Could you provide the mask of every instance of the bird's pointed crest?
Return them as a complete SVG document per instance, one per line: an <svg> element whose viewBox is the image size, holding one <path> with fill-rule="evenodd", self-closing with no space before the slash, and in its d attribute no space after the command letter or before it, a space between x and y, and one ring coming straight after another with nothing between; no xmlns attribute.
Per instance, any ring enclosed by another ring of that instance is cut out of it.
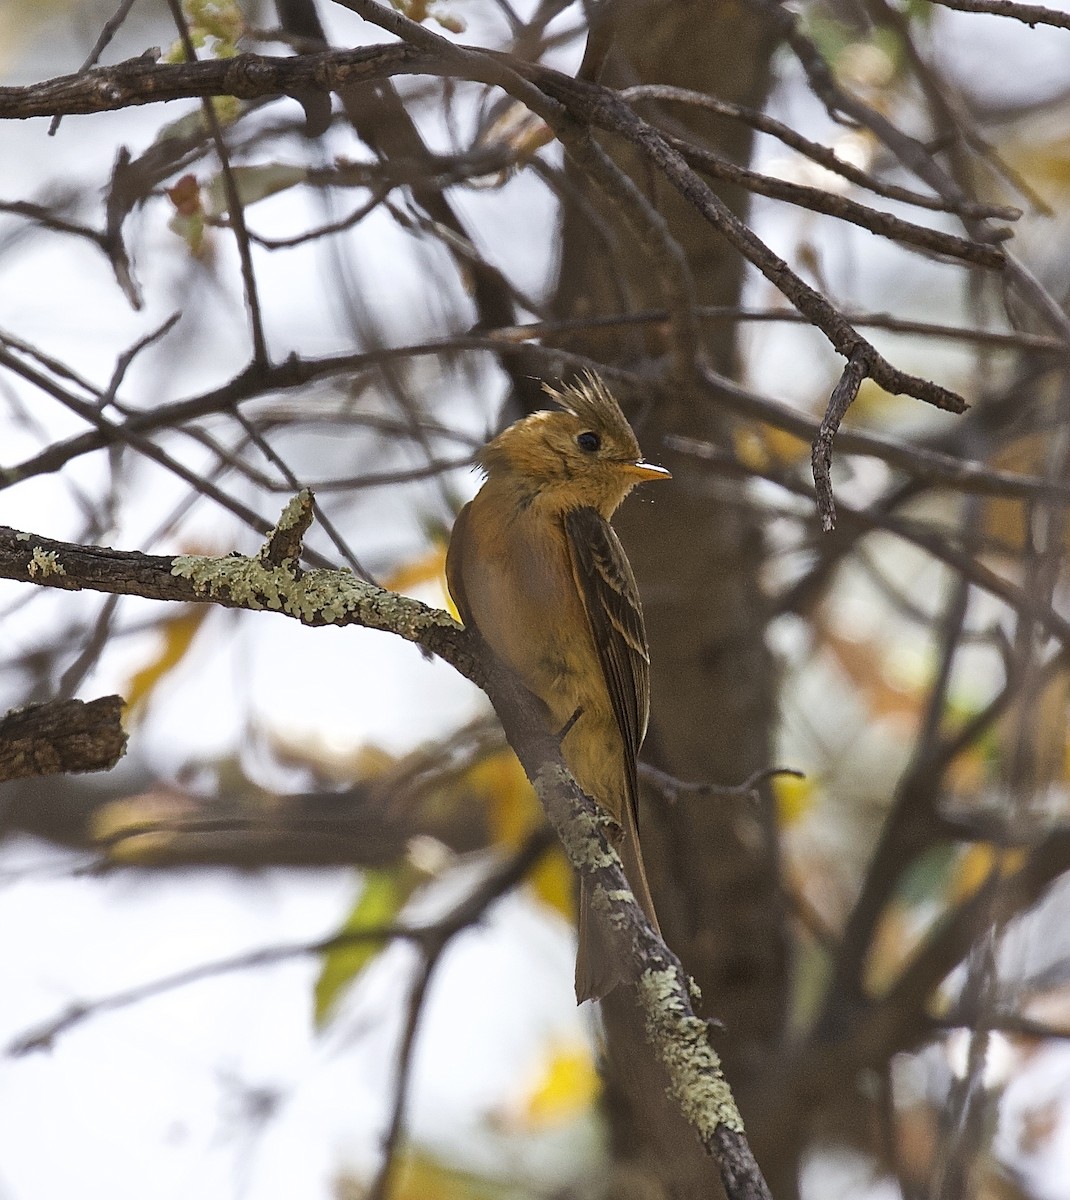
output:
<svg viewBox="0 0 1070 1200"><path fill-rule="evenodd" d="M616 400L599 376L588 370L572 382L564 385L559 389L544 383L543 390L554 402L584 423L629 447L634 446L634 458L640 458L640 451L636 437Z"/></svg>

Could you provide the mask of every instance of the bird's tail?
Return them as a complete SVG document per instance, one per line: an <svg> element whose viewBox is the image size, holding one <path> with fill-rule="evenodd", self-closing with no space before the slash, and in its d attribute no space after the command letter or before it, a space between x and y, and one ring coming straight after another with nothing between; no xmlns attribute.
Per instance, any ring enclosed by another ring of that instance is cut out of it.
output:
<svg viewBox="0 0 1070 1200"><path fill-rule="evenodd" d="M615 948L604 935L597 915L592 911L590 887L586 878L581 877L578 911L578 946L575 977L577 1004L589 999L601 1000L624 979L623 965ZM630 804L625 804L621 840L617 847L629 885L639 904L656 932L660 931L643 862L635 820Z"/></svg>

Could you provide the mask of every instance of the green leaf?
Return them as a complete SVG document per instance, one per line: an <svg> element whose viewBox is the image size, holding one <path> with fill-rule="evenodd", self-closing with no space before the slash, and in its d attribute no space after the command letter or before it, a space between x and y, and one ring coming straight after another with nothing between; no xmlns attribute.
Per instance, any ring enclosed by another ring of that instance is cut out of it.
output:
<svg viewBox="0 0 1070 1200"><path fill-rule="evenodd" d="M266 163L258 165L232 167L232 173L241 203L246 206L302 183L307 179L307 170L303 167L280 163ZM225 188L221 175L215 175L206 186L206 208L210 216L218 217L227 212L228 206Z"/></svg>
<svg viewBox="0 0 1070 1200"><path fill-rule="evenodd" d="M363 888L353 908L340 929L339 934L352 933L376 929L395 920L419 879L410 866L403 865L397 868L368 870L365 875ZM327 1023L340 994L382 950L384 942L369 941L340 946L324 954L321 970L315 986L315 1022L318 1029Z"/></svg>

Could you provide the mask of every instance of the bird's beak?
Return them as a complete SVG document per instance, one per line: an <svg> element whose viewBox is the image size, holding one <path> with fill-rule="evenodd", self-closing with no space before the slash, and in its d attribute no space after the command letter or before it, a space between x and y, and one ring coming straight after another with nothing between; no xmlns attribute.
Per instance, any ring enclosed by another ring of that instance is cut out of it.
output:
<svg viewBox="0 0 1070 1200"><path fill-rule="evenodd" d="M623 469L628 473L636 477L638 481L646 481L667 480L672 478L671 474L666 468L643 461L624 464Z"/></svg>

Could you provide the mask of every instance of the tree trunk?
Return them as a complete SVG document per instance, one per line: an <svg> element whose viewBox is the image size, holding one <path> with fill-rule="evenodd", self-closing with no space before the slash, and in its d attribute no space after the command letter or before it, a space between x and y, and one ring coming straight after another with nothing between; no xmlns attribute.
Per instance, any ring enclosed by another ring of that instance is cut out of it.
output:
<svg viewBox="0 0 1070 1200"><path fill-rule="evenodd" d="M674 470L674 483L625 505L617 521L643 594L652 659L653 699L645 759L680 778L734 784L770 762L770 731L773 714L773 665L763 640L765 619L760 586L761 531L744 495L714 485L707 474L664 448L663 437L671 432L723 443L729 435L728 423L710 406L685 395L636 415L644 452ZM794 1192L795 1162L781 1161L750 1100L749 1088L781 1037L787 991L787 966L773 817L768 794L757 809L745 802L683 801L673 807L647 794L640 828L659 915L668 940L702 988L705 1014L725 1023L717 1040L752 1139L778 1200ZM766 91L771 40L748 13L733 4L633 2L615 8L619 24L600 80L619 87L642 81L672 84L759 107ZM716 1177L691 1132L664 1097L663 1080L647 1054L630 995L617 991L604 1006L610 1049L609 1109L620 1177L608 1194L709 1197ZM662 213L689 260L700 304L738 303L743 268L739 257L661 180L655 185L628 149L605 145ZM570 206L564 216L562 267L556 304L560 316L619 312L621 290L585 216ZM666 112L740 163L749 157L751 135L745 127L678 104ZM627 331L580 338L571 344L604 359L633 364L665 350L647 336ZM635 307L660 307L663 299L641 253L616 263ZM703 352L723 370L733 363L732 326L717 324L703 330ZM590 190L585 197L612 223L613 215ZM721 188L724 199L740 212L745 198Z"/></svg>

